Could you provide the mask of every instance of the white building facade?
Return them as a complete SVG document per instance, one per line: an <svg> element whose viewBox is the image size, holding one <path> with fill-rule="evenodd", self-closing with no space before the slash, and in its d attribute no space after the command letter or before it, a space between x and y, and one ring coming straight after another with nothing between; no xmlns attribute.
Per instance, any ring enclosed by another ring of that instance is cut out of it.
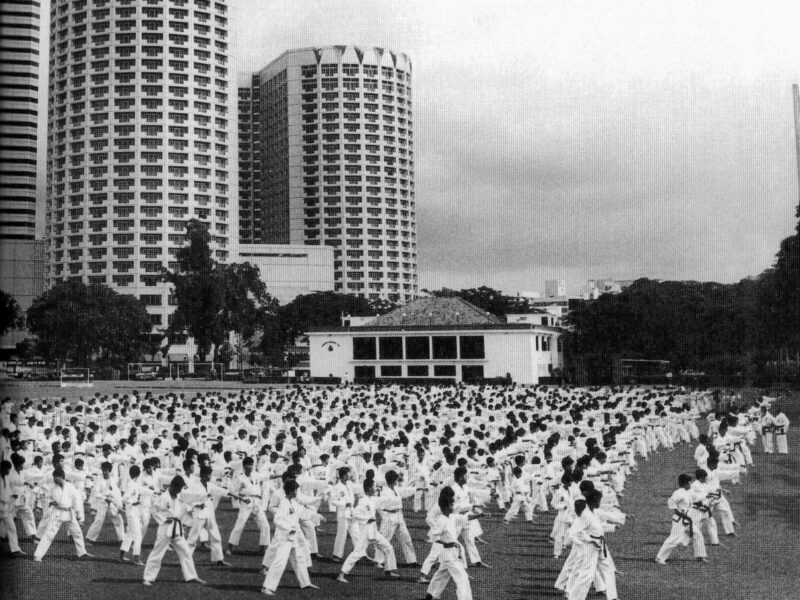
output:
<svg viewBox="0 0 800 600"><path fill-rule="evenodd" d="M312 378L336 377L346 381L370 380L383 378L444 379L467 382L475 380L510 377L513 382L524 384L537 384L553 375L555 369L561 369L563 365L563 351L560 330L550 327L515 324L485 326L420 327L402 330L367 326L344 329L309 332L310 374Z"/></svg>
<svg viewBox="0 0 800 600"><path fill-rule="evenodd" d="M243 121L242 133L252 131L253 143L242 140L239 146L247 149L248 157L239 167L243 190L241 227L244 239L269 243L332 246L334 254L335 291L402 302L411 301L417 293L416 201L415 197L411 63L407 55L386 49L344 46L289 50L256 74L250 90L239 90L240 106L254 113Z"/></svg>
<svg viewBox="0 0 800 600"><path fill-rule="evenodd" d="M172 312L168 286L158 281L162 267L176 268L176 251L185 243L185 223L192 218L208 223L214 260L227 263L236 255L238 179L229 175L236 162L236 95L229 58L229 0L51 0L46 217L46 271L48 283L67 278L105 284L119 292L135 295L146 302L155 330L166 327Z"/></svg>

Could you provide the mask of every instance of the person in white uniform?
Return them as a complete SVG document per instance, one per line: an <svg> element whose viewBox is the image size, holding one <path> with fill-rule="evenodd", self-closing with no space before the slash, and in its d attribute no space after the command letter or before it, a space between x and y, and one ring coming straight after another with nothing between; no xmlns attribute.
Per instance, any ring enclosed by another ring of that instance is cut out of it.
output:
<svg viewBox="0 0 800 600"><path fill-rule="evenodd" d="M466 562L463 546L458 542L459 534L468 527L469 521L479 517L480 513L471 511L463 513L455 513L455 495L452 488L445 486L440 492L438 503L440 513L433 518L432 523L431 535L434 545L439 545L441 549L438 556L439 567L429 583L425 596L426 600L438 600L442 595L451 578L455 583L457 600L472 600L472 594L470 582L466 570Z"/></svg>
<svg viewBox="0 0 800 600"><path fill-rule="evenodd" d="M348 583L345 578L360 559L366 556L369 545L373 543L377 546L379 552L385 562L385 574L390 577L398 577L396 561L394 550L385 537L378 531L376 522L378 501L375 495L375 481L368 478L363 481L364 496L361 497L353 512L353 521L356 525L357 532L354 538L354 550L345 560L336 581L343 583Z"/></svg>
<svg viewBox="0 0 800 600"><path fill-rule="evenodd" d="M275 594L287 564L291 565L301 589L309 588L318 589L310 580L308 570L307 551L300 525L300 519L309 519L314 518L312 512L296 502L296 496L299 485L294 479L287 479L283 486L284 496L274 516L275 534L265 554L265 560L269 565L261 591L263 594L271 596Z"/></svg>
<svg viewBox="0 0 800 600"><path fill-rule="evenodd" d="M144 586L151 586L157 577L160 570L163 558L168 549L172 547L179 561L185 581L206 584L197 575L191 551L184 536L183 521L187 518L188 508L181 498L181 493L186 487L185 480L179 474L171 480L167 493L161 495L153 507L153 514L159 525L156 539L145 566L143 577Z"/></svg>
<svg viewBox="0 0 800 600"><path fill-rule="evenodd" d="M790 422L785 413L774 407L773 409L774 415L772 427L778 454L788 454L788 431Z"/></svg>
<svg viewBox="0 0 800 600"><path fill-rule="evenodd" d="M678 487L668 500L668 506L673 512L671 532L658 551L655 561L660 565L664 565L675 548L679 545L687 545L692 541L695 560L702 562L708 562L703 535L699 527L701 518L700 511L694 508L694 501L699 498L691 489L692 477L687 474L680 474L678 478Z"/></svg>
<svg viewBox="0 0 800 600"><path fill-rule="evenodd" d="M46 498L47 505L49 509L47 520L42 537L35 550L33 560L37 562L41 562L63 523L67 523L69 533L72 538L79 558L92 557L85 549L84 540L80 525L84 519L84 509L78 493L74 486L65 480L65 474L62 468L56 468L53 473L53 484L48 491Z"/></svg>

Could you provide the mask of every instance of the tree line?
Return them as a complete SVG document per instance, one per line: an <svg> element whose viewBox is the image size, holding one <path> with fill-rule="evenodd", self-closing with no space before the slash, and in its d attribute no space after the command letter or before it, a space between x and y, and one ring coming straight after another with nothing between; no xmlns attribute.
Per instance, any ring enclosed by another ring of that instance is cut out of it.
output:
<svg viewBox="0 0 800 600"><path fill-rule="evenodd" d="M106 286L72 280L60 281L37 298L24 317L13 299L0 291L0 304L3 308L0 333L23 324L36 337L23 343L19 353L39 355L48 360L68 361L77 366L120 366L160 351L165 355L173 341L193 336L200 358L212 354L216 362L228 362L234 356L250 355L251 362L286 367L299 357L292 353L296 340L311 328L339 326L342 316L375 316L396 308L394 303L329 292L302 295L282 306L269 294L256 266L248 264L220 264L213 259L207 225L194 219L187 224L187 242L176 254L178 269L162 271L162 280L171 284L174 312L168 326L154 331L144 302L130 295L120 294ZM669 360L676 370L692 369L723 373L762 373L771 363L800 364L800 205L796 233L782 241L773 266L759 275L730 285L710 282L638 280L619 294L605 294L596 300L571 303L567 321L567 351L570 356L593 355ZM483 286L466 289L422 290L425 295L461 298L497 317L530 310L527 300ZM229 345L230 333L236 333L236 348Z"/></svg>

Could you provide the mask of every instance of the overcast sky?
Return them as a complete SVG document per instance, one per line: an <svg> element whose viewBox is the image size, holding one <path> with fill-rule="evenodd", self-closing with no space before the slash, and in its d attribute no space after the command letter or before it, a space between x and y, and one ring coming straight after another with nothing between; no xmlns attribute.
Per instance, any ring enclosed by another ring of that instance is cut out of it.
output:
<svg viewBox="0 0 800 600"><path fill-rule="evenodd" d="M241 81L289 48L333 44L376 45L407 53L413 62L414 125L420 288L469 287L485 284L507 291L543 290L545 278L565 279L570 292L579 292L587 278L650 278L735 281L771 266L780 240L792 233L794 206L798 203L791 84L800 80L800 3L647 1L540 1L232 0L232 43Z"/></svg>

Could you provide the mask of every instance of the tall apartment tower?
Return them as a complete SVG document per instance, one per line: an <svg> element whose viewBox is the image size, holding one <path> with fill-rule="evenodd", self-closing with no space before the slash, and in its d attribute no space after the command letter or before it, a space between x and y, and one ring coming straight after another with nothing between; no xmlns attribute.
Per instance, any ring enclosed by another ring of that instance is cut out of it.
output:
<svg viewBox="0 0 800 600"><path fill-rule="evenodd" d="M228 0L51 0L47 169L46 254L48 282L68 278L109 285L121 293L135 294L147 303L154 327L167 326L171 311L168 286L158 281L161 267L176 268L175 254L185 241L186 220L196 218L209 224L214 258L223 263L234 257L238 206L238 181L228 173L236 163L235 133L236 99L230 82Z"/></svg>
<svg viewBox="0 0 800 600"><path fill-rule="evenodd" d="M0 243L13 240L33 240L35 235L38 91L40 16L39 2L27 0L6 0L0 8L0 118Z"/></svg>
<svg viewBox="0 0 800 600"><path fill-rule="evenodd" d="M371 298L407 302L417 295L417 261L411 63L407 55L380 48L334 46L289 50L254 76L251 88L239 89L240 109L251 106L251 142L244 132L239 144L242 155L250 148L249 161L240 161L240 187L252 189L252 196L242 198L240 214L240 238L262 243L325 245L334 247L335 290Z"/></svg>

